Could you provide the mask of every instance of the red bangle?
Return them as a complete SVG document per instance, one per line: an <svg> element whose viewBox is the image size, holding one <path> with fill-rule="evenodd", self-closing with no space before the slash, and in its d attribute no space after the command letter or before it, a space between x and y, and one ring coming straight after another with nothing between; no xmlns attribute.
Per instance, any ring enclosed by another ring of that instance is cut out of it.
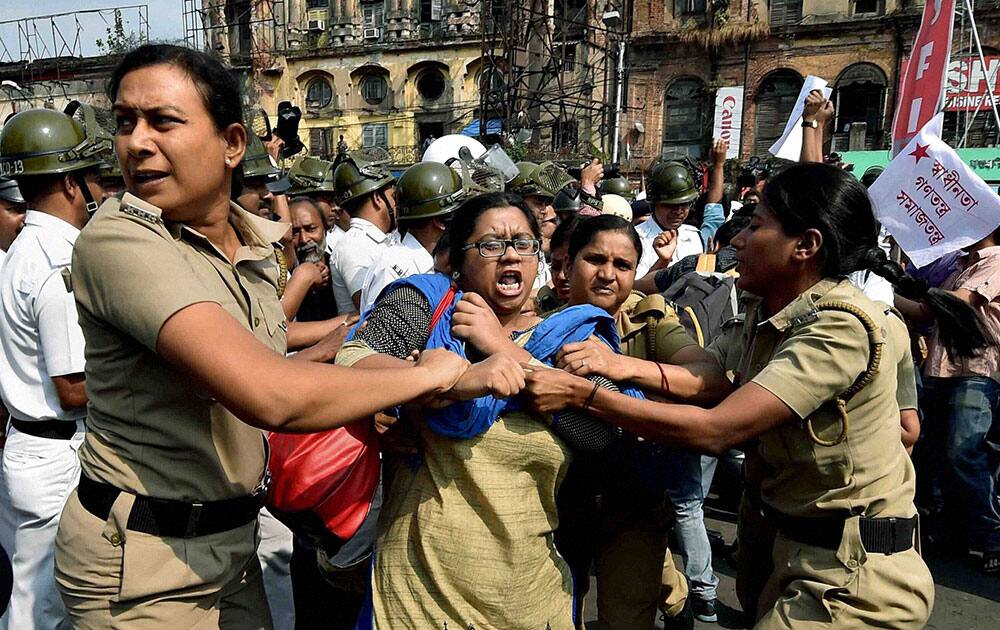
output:
<svg viewBox="0 0 1000 630"><path fill-rule="evenodd" d="M658 361L656 364L659 370L661 377L661 390L665 393L670 393L668 381L663 367Z"/></svg>

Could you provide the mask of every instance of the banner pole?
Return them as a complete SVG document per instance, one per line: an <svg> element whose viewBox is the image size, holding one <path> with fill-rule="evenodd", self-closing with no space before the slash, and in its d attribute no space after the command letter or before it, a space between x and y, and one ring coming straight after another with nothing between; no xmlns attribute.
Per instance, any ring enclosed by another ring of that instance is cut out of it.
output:
<svg viewBox="0 0 1000 630"><path fill-rule="evenodd" d="M989 97L994 117L998 130L1000 130L1000 112L997 105L993 83L987 73L987 68L972 8L971 0L963 0L968 14L971 31L977 50L978 55L983 69L983 77Z"/></svg>

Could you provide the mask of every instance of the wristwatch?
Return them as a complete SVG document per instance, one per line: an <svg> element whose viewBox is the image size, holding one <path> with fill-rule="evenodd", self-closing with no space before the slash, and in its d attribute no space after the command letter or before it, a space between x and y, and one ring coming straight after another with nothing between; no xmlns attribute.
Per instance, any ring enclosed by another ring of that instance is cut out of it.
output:
<svg viewBox="0 0 1000 630"><path fill-rule="evenodd" d="M819 126L818 121L814 120L816 119L811 120L807 120L803 119L801 126L804 128L808 128L817 129Z"/></svg>

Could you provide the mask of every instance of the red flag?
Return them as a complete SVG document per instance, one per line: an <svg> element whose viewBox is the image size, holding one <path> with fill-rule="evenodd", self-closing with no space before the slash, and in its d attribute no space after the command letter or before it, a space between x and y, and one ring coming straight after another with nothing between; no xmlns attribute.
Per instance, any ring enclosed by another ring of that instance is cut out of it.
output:
<svg viewBox="0 0 1000 630"><path fill-rule="evenodd" d="M915 40L900 88L892 131L893 155L899 152L942 107L943 90L950 53L955 5L955 0L926 0L921 24Z"/></svg>

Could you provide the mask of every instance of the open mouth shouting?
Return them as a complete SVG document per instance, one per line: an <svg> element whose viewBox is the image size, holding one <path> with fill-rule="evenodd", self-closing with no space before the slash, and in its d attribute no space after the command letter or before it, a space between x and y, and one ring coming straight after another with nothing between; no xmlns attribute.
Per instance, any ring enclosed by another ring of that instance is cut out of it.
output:
<svg viewBox="0 0 1000 630"><path fill-rule="evenodd" d="M506 297L518 297L521 293L524 285L521 271L517 269L506 269L501 272L497 281L497 290L500 295Z"/></svg>

